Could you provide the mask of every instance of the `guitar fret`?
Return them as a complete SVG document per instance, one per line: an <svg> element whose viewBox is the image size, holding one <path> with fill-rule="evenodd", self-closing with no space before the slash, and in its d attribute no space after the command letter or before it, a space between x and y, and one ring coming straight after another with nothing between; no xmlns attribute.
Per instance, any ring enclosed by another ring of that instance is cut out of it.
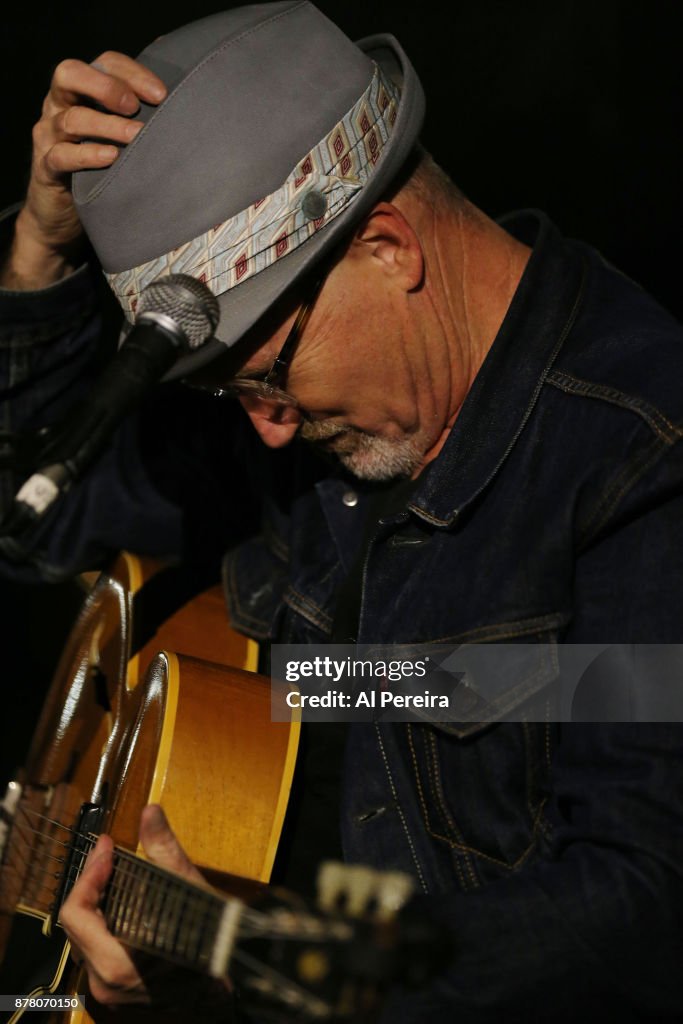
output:
<svg viewBox="0 0 683 1024"><path fill-rule="evenodd" d="M215 921L215 913L213 903L213 898L210 893L203 893L200 901L199 914L199 933L195 958L195 966L198 968L206 964L207 960L207 956L205 949L208 935L212 930L211 926L213 921Z"/></svg>
<svg viewBox="0 0 683 1024"><path fill-rule="evenodd" d="M114 883L115 890L114 913L112 919L111 928L114 934L119 936L121 932L121 925L123 920L126 878L119 863L118 869L115 873L113 885Z"/></svg>
<svg viewBox="0 0 683 1024"><path fill-rule="evenodd" d="M197 895L195 899L195 921L194 932L193 961L195 967L199 965L201 957L202 946L205 934L205 930L208 914L208 901L203 893L201 896Z"/></svg>
<svg viewBox="0 0 683 1024"><path fill-rule="evenodd" d="M189 908L188 895L186 891L182 891L180 896L177 954L187 961L189 958L188 946L189 936L188 920Z"/></svg>
<svg viewBox="0 0 683 1024"><path fill-rule="evenodd" d="M121 940L151 953L165 954L174 960L188 967L207 971L211 963L218 927L222 919L224 900L212 893L193 888L174 876L158 872L146 862L125 856L116 858L103 909L109 929Z"/></svg>
<svg viewBox="0 0 683 1024"><path fill-rule="evenodd" d="M129 936L131 940L148 946L147 938L148 922L148 901L150 897L148 871L143 863L135 861L127 865L131 876L131 889L133 896L130 913L129 928Z"/></svg>
<svg viewBox="0 0 683 1024"><path fill-rule="evenodd" d="M109 930L113 932L120 899L119 880L116 870L116 859L114 865L114 869L107 888L103 911L105 919Z"/></svg>
<svg viewBox="0 0 683 1024"><path fill-rule="evenodd" d="M119 935L124 939L129 937L131 929L138 907L136 900L138 894L137 879L137 874L130 864L126 864L122 870L123 875L122 884L122 912L118 921Z"/></svg>
<svg viewBox="0 0 683 1024"><path fill-rule="evenodd" d="M201 922L200 911L202 894L189 890L184 893L184 899L181 920L181 930L184 940L182 948L182 956L188 964L194 966L197 962L198 949L201 938Z"/></svg>
<svg viewBox="0 0 683 1024"><path fill-rule="evenodd" d="M188 894L187 899L188 913L187 932L188 940L187 938L186 952L187 958L191 963L194 959L194 946L196 941L197 931L197 901L193 899L191 894Z"/></svg>
<svg viewBox="0 0 683 1024"><path fill-rule="evenodd" d="M115 932L119 938L125 936L125 924L129 906L128 902L130 883L130 879L125 869L125 864L119 865L119 898L118 911L115 923Z"/></svg>
<svg viewBox="0 0 683 1024"><path fill-rule="evenodd" d="M154 942L155 950L159 952L163 951L167 924L167 902L170 885L168 877L164 877L157 880L157 884L159 896L159 907L155 929Z"/></svg>
<svg viewBox="0 0 683 1024"><path fill-rule="evenodd" d="M141 885L139 864L135 862L129 867L135 880L137 898L133 912L132 927L134 933L132 937L139 944L148 949L149 943L148 939L150 903L152 896L147 878Z"/></svg>
<svg viewBox="0 0 683 1024"><path fill-rule="evenodd" d="M171 886L171 891L169 901L169 924L167 946L168 953L176 954L178 949L178 945L181 923L182 899L182 893L179 885Z"/></svg>
<svg viewBox="0 0 683 1024"><path fill-rule="evenodd" d="M149 906L148 911L148 945L157 951L158 947L158 941L163 911L164 899L163 901L165 880L161 880L158 878L152 880Z"/></svg>

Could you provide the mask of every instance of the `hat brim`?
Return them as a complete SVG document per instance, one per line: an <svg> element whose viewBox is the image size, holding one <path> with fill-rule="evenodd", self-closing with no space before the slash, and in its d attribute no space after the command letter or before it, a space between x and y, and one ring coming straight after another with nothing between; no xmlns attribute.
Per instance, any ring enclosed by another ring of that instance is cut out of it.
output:
<svg viewBox="0 0 683 1024"><path fill-rule="evenodd" d="M379 34L359 40L356 45L377 63L389 77L397 78L401 88L401 97L394 129L383 150L375 172L345 212L322 227L297 249L269 267L218 297L220 321L214 337L194 352L180 359L163 379L170 381L184 378L210 363L239 341L289 288L311 269L347 235L380 199L409 157L418 139L424 116L425 103L423 90L416 73L397 40L391 34Z"/></svg>

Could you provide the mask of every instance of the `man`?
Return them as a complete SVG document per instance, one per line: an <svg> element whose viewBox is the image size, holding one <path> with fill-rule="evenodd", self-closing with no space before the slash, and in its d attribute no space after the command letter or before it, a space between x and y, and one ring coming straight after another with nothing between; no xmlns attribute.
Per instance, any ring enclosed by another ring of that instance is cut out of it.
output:
<svg viewBox="0 0 683 1024"><path fill-rule="evenodd" d="M438 727L406 723L349 728L340 797L343 850L348 860L404 869L416 877L425 907L452 931L456 950L449 970L419 993L397 992L385 1011L390 1021L679 1020L683 847L681 731L678 725L564 725L525 719L524 705L546 681L544 653L564 643L677 643L681 619L681 331L655 303L585 246L565 240L542 215L517 214L498 226L473 207L415 147L421 118L420 87L401 48L388 36L352 45L309 5L284 3L227 12L156 41L136 63L119 54L105 53L91 67L69 60L57 68L35 139L33 172L5 271L5 319L24 356L13 377L17 426L41 426L47 414L31 397L42 387L53 419L87 382L95 332L88 268L76 270L82 222L128 314L147 280L181 267L212 284L222 308L217 342L180 361L173 375L235 391L258 434L273 451L264 461L243 439L233 414L194 405L192 428L175 432L170 454L159 444L159 418L145 412L122 428L98 466L74 488L47 525L5 548L54 577L123 544L166 554L188 547L211 503L228 506L215 448L242 484L255 479L262 496L265 531L252 537L231 504L226 587L233 623L258 639L305 643L347 640L380 644L522 642L538 644L538 658L507 698L520 721L503 725L466 715ZM110 868L107 839L62 912L66 927L87 961L93 994L111 1003L145 997L134 964L107 933L95 909ZM151 856L183 872L191 870L157 810L148 810L141 834ZM310 463L300 438L337 457L339 469ZM75 208L66 176L84 168L74 185Z"/></svg>

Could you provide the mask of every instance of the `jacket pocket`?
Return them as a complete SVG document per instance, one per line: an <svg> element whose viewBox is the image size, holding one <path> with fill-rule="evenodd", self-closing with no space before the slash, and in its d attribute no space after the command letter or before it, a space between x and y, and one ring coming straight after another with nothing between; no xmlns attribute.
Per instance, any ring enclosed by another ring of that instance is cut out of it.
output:
<svg viewBox="0 0 683 1024"><path fill-rule="evenodd" d="M496 879L518 869L534 856L551 831L544 812L550 789L555 727L548 723L502 723L465 738L459 738L428 726L412 723L404 726L412 772L423 825L429 835L450 858L463 886L468 888Z"/></svg>
<svg viewBox="0 0 683 1024"><path fill-rule="evenodd" d="M558 638L569 617L559 612L495 625L452 639L461 646L446 658L446 666L461 677L449 705L448 721L428 722L426 718L404 726L404 738L424 828L450 858L463 886L469 888L512 872L534 857L551 832L544 811L550 793L552 759L557 726L552 724L557 700L554 684L559 680Z"/></svg>

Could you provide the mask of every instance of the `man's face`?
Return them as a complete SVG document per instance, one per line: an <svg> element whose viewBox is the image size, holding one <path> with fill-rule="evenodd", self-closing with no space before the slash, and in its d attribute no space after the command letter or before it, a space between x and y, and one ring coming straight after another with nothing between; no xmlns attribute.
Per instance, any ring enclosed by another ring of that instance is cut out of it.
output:
<svg viewBox="0 0 683 1024"><path fill-rule="evenodd" d="M359 228L341 258L328 270L318 291L305 284L271 310L237 346L212 368L213 383L248 382L239 399L264 443L272 447L284 446L298 433L304 440L337 457L344 466L361 479L381 480L414 475L436 454L447 436L451 379L446 338L429 290L423 291L424 255L415 230L395 204L379 203ZM263 385L279 387L280 402Z"/></svg>
<svg viewBox="0 0 683 1024"><path fill-rule="evenodd" d="M417 393L407 365L400 355L402 326L391 310L390 295L370 294L353 277L358 268L341 261L330 273L314 303L287 370L285 382L286 391L298 404L282 405L247 394L239 398L259 435L271 448L286 445L296 434L325 452L334 454L356 477L373 480L387 480L417 473L433 440L420 425ZM294 295L287 310L281 310L278 321L261 325L261 339L251 339L253 351L234 375L235 381L265 376L278 356L300 309L301 301Z"/></svg>

